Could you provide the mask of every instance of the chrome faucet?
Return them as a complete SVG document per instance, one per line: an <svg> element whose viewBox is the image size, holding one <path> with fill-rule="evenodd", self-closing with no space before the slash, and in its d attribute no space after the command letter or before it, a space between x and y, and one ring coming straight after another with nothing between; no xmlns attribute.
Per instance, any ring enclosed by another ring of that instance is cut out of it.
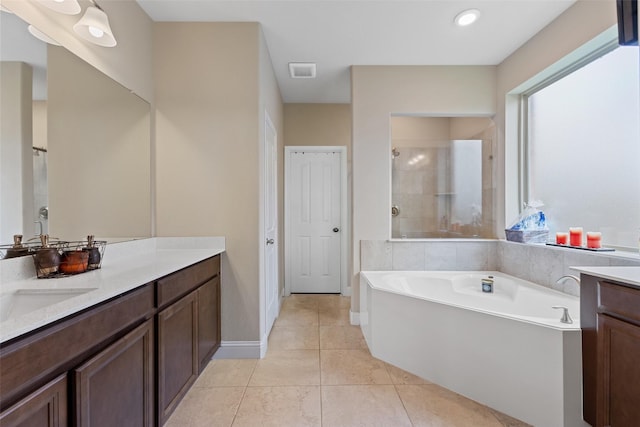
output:
<svg viewBox="0 0 640 427"><path fill-rule="evenodd" d="M569 279L572 279L576 281L579 286L580 284L580 280L577 276L571 275L563 275L558 279L556 280L556 284L560 284Z"/></svg>
<svg viewBox="0 0 640 427"><path fill-rule="evenodd" d="M561 306L552 306L553 309L563 309L563 314L560 320L561 323L571 324L574 322L573 321L569 314L568 309L567 307Z"/></svg>

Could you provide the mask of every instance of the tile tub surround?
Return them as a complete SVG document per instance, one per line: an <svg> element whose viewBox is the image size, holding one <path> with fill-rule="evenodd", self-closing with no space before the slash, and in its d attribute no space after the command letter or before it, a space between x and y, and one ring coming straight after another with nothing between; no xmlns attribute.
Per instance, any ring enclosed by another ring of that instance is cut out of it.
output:
<svg viewBox="0 0 640 427"><path fill-rule="evenodd" d="M424 425L492 427L527 427L523 423L372 357L363 342L360 328L349 325L349 298L336 295L293 295L284 299L281 315L276 322L269 338L269 349L264 359L214 359L207 367L164 427L227 426L275 426L279 427L326 426L399 426ZM283 369L282 359L288 360Z"/></svg>
<svg viewBox="0 0 640 427"><path fill-rule="evenodd" d="M625 267L640 266L640 258L637 254L619 252L613 253L598 253L552 246L516 243L502 240L483 240L443 239L439 240L417 240L413 241L393 240L361 240L361 271L410 271L433 270L446 271L495 270L579 297L579 286L572 279L556 285L556 280L561 276L576 273L571 267L578 266L611 267Z"/></svg>
<svg viewBox="0 0 640 427"><path fill-rule="evenodd" d="M54 279L37 279L31 257L6 260L0 261L0 288L3 293L19 289L54 289L95 288L95 290L19 316L10 318L0 324L0 342L6 341L119 295L193 264L221 253L225 251L225 237L210 237L176 238L170 237L145 239L108 245L105 251L105 255L100 269L73 276Z"/></svg>

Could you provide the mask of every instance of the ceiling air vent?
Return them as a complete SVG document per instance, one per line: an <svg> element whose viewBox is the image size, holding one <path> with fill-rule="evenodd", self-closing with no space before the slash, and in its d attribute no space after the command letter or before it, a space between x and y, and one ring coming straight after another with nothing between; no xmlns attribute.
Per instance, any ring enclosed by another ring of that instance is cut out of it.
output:
<svg viewBox="0 0 640 427"><path fill-rule="evenodd" d="M316 63L289 63L289 72L291 78L316 78Z"/></svg>

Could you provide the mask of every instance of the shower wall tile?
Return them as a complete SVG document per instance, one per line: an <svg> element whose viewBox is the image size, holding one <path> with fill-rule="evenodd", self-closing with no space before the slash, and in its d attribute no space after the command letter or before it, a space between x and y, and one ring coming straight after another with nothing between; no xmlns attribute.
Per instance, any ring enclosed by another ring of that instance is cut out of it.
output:
<svg viewBox="0 0 640 427"><path fill-rule="evenodd" d="M361 271L383 271L392 270L392 250L393 246L392 242L380 240L363 240L361 243Z"/></svg>
<svg viewBox="0 0 640 427"><path fill-rule="evenodd" d="M456 251L456 270L487 270L489 265L489 255L487 250L488 246L485 242L461 242L457 244Z"/></svg>
<svg viewBox="0 0 640 427"><path fill-rule="evenodd" d="M640 266L640 258L638 258L634 259L630 258L611 257L609 258L610 264L610 266Z"/></svg>
<svg viewBox="0 0 640 427"><path fill-rule="evenodd" d="M425 270L425 244L422 242L393 242L393 259L392 264L393 270L405 270L418 271Z"/></svg>
<svg viewBox="0 0 640 427"><path fill-rule="evenodd" d="M564 258L562 253L554 248L536 245L529 245L529 259L530 267L529 276L525 279L552 288L556 280L564 274Z"/></svg>
<svg viewBox="0 0 640 427"><path fill-rule="evenodd" d="M457 262L456 249L457 245L456 243L436 242L425 242L425 270L438 270L443 271L456 269Z"/></svg>

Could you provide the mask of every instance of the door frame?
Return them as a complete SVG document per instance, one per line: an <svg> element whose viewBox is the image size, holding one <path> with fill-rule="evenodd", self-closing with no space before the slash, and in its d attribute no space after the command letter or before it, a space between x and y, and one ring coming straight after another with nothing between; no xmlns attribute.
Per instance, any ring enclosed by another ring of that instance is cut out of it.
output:
<svg viewBox="0 0 640 427"><path fill-rule="evenodd" d="M347 146L284 146L284 225L285 241L284 256L285 272L284 295L288 297L291 293L291 273L290 250L291 246L290 217L289 209L290 197L289 192L291 173L290 157L292 153L300 151L314 153L319 153L340 152L340 201L341 205L340 214L340 226L341 230L340 237L340 246L341 250L340 263L340 287L342 296L350 296L351 292L347 275L348 255L348 241L350 230L348 219L347 192L348 191L347 174Z"/></svg>

